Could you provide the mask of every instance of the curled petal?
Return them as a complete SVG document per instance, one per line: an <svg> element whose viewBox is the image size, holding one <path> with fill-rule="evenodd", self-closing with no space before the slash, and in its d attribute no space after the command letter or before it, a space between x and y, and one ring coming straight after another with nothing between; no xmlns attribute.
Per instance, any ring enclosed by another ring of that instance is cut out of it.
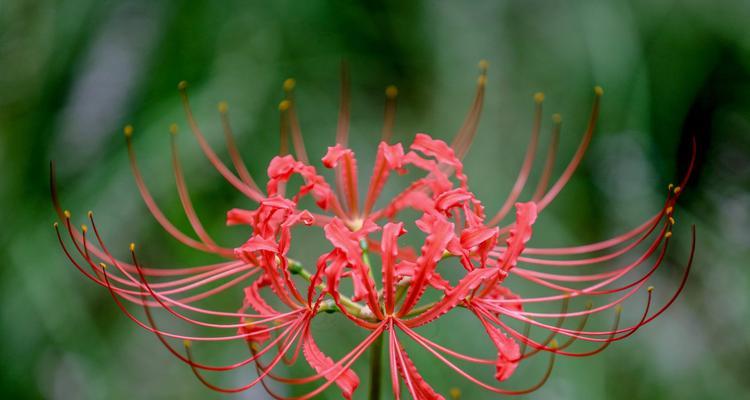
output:
<svg viewBox="0 0 750 400"><path fill-rule="evenodd" d="M394 307L395 277L395 263L399 250L397 242L398 238L406 232L402 223L388 223L384 226L381 241L382 274L384 299L386 314L392 314Z"/></svg>
<svg viewBox="0 0 750 400"><path fill-rule="evenodd" d="M428 234L424 244L421 250L421 254L417 259L415 272L412 283L409 288L403 304L399 312L399 316L402 316L409 312L421 297L439 260L443 257L444 252L448 244L454 237L454 225L446 220L442 217L425 214L417 223L418 228Z"/></svg>
<svg viewBox="0 0 750 400"><path fill-rule="evenodd" d="M365 215L369 215L378 197L390 174L390 171L395 170L399 173L405 173L403 166L404 151L401 144L389 145L385 142L381 142L378 147L374 168L367 195L365 202Z"/></svg>
<svg viewBox="0 0 750 400"><path fill-rule="evenodd" d="M501 257L500 265L500 269L504 271L508 271L516 265L518 258L524 250L526 242L531 238L532 230L532 226L537 217L537 207L535 202L528 202L526 203L516 203L516 221L515 226L511 229L509 237L507 240L507 248Z"/></svg>
<svg viewBox="0 0 750 400"><path fill-rule="evenodd" d="M325 355L319 348L315 342L310 330L309 322L308 321L303 339L303 353L307 361L314 370L319 373L323 372L327 380L334 380L341 390L343 398L350 400L354 392L359 385L360 381L358 377L352 370L347 368L341 373L343 368L340 363L335 364L332 359Z"/></svg>
<svg viewBox="0 0 750 400"><path fill-rule="evenodd" d="M411 147L414 150L419 151L428 156L433 157L441 163L445 164L455 169L456 178L460 181L463 187L466 187L467 183L467 179L462 170L463 166L461 162L456 156L453 150L448 144L441 140L433 139L429 135L418 133Z"/></svg>
<svg viewBox="0 0 750 400"><path fill-rule="evenodd" d="M495 376L498 381L503 381L507 379L514 373L521 358L520 347L517 342L507 336L496 327L487 322L483 317L476 313L493 343L496 347L498 351L498 357L496 363L496 374Z"/></svg>
<svg viewBox="0 0 750 400"><path fill-rule="evenodd" d="M444 400L444 397L436 392L434 390L423 378L410 358L403 347L397 342L395 343L397 348L396 350L399 363L398 364L398 370L402 377L406 380L410 390L415 399L436 400Z"/></svg>

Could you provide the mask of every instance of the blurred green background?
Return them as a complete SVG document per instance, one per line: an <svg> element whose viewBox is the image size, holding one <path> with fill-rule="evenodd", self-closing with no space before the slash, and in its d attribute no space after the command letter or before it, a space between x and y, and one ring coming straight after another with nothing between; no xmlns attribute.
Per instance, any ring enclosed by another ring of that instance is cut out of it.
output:
<svg viewBox="0 0 750 400"><path fill-rule="evenodd" d="M55 239L47 179L49 159L57 161L62 200L80 224L89 208L95 212L106 239L125 256L127 243L136 240L148 265L195 265L212 259L183 247L163 233L141 202L129 170L121 128L126 122L136 125L135 146L152 191L169 216L186 228L170 169L168 127L173 120L185 127L175 83L185 78L191 83L191 98L200 124L226 160L215 103L227 99L240 146L251 171L259 177L278 148L278 105L284 78L295 77L301 123L311 157L318 159L335 136L339 61L348 60L352 77L352 143L363 170L369 170L382 123L384 87L392 83L400 87L395 139L409 140L418 131L448 140L460 125L472 98L479 59L490 60L487 102L477 138L465 162L471 185L490 210L496 210L515 179L528 138L533 108L532 92L545 91L545 128L552 112L562 112L564 123L557 173L576 147L590 108L591 88L598 83L606 89L600 123L590 151L574 179L538 221L532 246L575 245L609 237L636 225L659 208L667 186L684 168L691 136L698 139L697 169L677 212L676 244L654 280L661 303L675 286L688 253L690 223L698 227L695 268L684 293L670 311L629 339L592 358L560 359L548 384L526 399L726 399L750 397L750 299L750 28L750 2L742 0L530 1L313 2L177 1L0 1L0 202L3 228L0 232L0 392L4 398L90 399L169 398L220 398L204 387L148 333L139 329L117 310L106 291L85 280L64 258ZM224 228L224 212L231 207L253 207L211 170L187 131L178 138L193 200L209 231L226 243L240 243L246 231ZM440 392L460 386L466 399L493 398L411 347L417 366ZM342 326L333 315L315 326L323 343L353 345L361 333ZM423 332L447 344L473 342L473 335L458 318ZM546 363L541 358L521 367L508 386L522 387L536 380ZM199 352L202 358L221 362L246 356L241 347ZM253 373L242 370L216 379L231 385L246 381ZM240 287L220 300L229 310L240 306ZM234 398L263 399L267 395L258 387ZM626 308L626 318L637 321L642 301ZM317 254L321 248L302 244L299 252ZM472 354L493 354L482 342Z"/></svg>

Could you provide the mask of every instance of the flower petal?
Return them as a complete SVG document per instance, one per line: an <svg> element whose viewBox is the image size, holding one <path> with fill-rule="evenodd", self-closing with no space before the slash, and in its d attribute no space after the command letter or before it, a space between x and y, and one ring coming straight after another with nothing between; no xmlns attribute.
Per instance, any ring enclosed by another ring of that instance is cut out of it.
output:
<svg viewBox="0 0 750 400"><path fill-rule="evenodd" d="M342 367L334 363L332 359L325 355L319 348L315 342L310 330L309 321L306 326L303 341L303 353L307 361L316 372L328 371L324 375L328 381L334 380L341 390L343 398L350 400L354 392L359 385L360 381L357 375L350 369L346 369L342 372Z"/></svg>

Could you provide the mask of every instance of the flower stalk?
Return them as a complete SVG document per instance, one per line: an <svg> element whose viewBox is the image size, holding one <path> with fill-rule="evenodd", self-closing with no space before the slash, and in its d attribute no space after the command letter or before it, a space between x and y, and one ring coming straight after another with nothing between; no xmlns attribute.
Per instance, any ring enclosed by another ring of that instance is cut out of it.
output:
<svg viewBox="0 0 750 400"><path fill-rule="evenodd" d="M381 379L383 367L382 359L383 349L383 335L381 335L374 341L370 351L370 363L369 367L370 377L370 387L368 399L371 400L379 400L381 397Z"/></svg>

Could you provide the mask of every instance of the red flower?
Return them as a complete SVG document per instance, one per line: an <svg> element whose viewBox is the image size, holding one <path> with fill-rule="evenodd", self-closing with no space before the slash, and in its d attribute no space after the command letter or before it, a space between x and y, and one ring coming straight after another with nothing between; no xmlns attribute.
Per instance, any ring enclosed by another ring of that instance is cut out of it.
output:
<svg viewBox="0 0 750 400"><path fill-rule="evenodd" d="M368 188L361 202L358 190L360 177L355 153L347 147L349 105L343 100L336 142L322 159L323 166L334 170L336 191L308 161L291 96L293 81L284 82L289 96L282 104L282 153L269 162L267 188L262 191L249 174L230 135L226 104L219 105L235 175L208 145L191 114L184 83L180 84L188 122L207 158L230 183L258 205L253 210L234 209L227 212L226 225L246 225L252 229L247 242L233 248L218 245L203 228L193 208L173 142L175 176L181 202L197 239L175 228L156 205L135 162L130 127L125 129L132 168L142 197L155 218L171 234L185 245L229 259L217 264L181 269L142 267L131 244L131 262L114 259L100 236L90 212L89 217L95 240L88 238L86 225L79 231L71 225L70 213L60 209L53 180L53 199L79 257L74 256L57 230L65 254L84 275L110 291L118 306L141 327L150 331L206 385L221 392L238 392L269 379L292 385L319 384L311 391L296 398L311 398L335 383L345 398L350 398L361 382L351 366L372 345L379 358L381 342L386 335L393 395L400 399L402 386L416 399L443 398L423 379L401 341L407 337L461 376L490 391L503 394L524 394L541 386L550 374L549 369L537 385L519 391L478 380L458 364L494 365L495 379L501 383L512 376L523 359L542 352L551 353L550 370L556 354L579 356L594 354L634 333L669 307L683 288L692 260L692 249L684 276L674 294L658 310L652 310L652 288L646 289L647 303L640 320L625 327L619 326L620 304L640 291L663 261L672 233L674 208L682 186L671 187L662 209L640 226L619 236L593 244L562 248L528 248L537 218L563 188L582 159L594 131L602 91L597 86L591 118L577 151L551 187L560 121L557 117L541 179L529 201L518 202L532 169L540 133L542 95L535 95L536 115L530 143L522 168L507 200L491 218L471 190L461 162L473 138L481 110L486 78L483 68L474 104L451 146L420 132L406 149L402 144L389 144L395 107L395 88L389 88L384 139L379 145ZM452 350L418 333L416 329L460 308L472 314L484 329L485 337L498 351L492 358L479 358ZM338 361L330 358L317 346L310 323L324 313L339 313L370 334ZM230 365L207 365L194 360L191 342L246 341L249 356ZM293 229L319 229L331 245L318 259L314 270L306 269L289 255ZM151 311L160 308L178 319L219 333L205 336L183 335L158 327ZM232 370L250 364L257 368L258 376L237 387L225 388L210 382L204 372ZM217 310L199 305L200 301L238 285L244 285L244 299L238 311ZM377 206L382 191L392 173L419 175L402 192ZM315 373L304 378L283 377L274 371L279 362L296 363L300 352ZM543 296L524 296L509 289L505 282L510 274L536 284L551 292ZM615 308L615 327L602 331L585 329L588 316ZM423 241L418 252L402 243L406 224L413 222ZM632 254L647 247L623 266L582 273L579 269L597 267ZM569 310L569 299L576 297L605 300L579 310ZM597 348L576 353L567 349L574 341L591 342ZM130 312L121 299L144 306L145 321ZM462 277L454 284L440 275L449 268L461 268ZM560 302L561 312L534 311L535 305ZM543 340L532 338L531 326L552 332ZM318 208L305 210L299 201L308 194ZM421 215L414 221L400 220L407 208ZM292 191L288 186L292 175L298 175L303 182ZM579 319L578 329L563 328L565 319ZM500 224L515 203L515 221ZM652 265L635 280L625 281L647 263ZM185 352L174 348L173 339L185 340ZM287 154L290 133L297 158ZM513 319L526 325L524 333L509 323ZM444 266L447 258L455 258L461 267ZM424 300L427 292L437 294L434 301ZM351 293L343 289L342 281L351 285ZM558 345L556 337L567 339Z"/></svg>

